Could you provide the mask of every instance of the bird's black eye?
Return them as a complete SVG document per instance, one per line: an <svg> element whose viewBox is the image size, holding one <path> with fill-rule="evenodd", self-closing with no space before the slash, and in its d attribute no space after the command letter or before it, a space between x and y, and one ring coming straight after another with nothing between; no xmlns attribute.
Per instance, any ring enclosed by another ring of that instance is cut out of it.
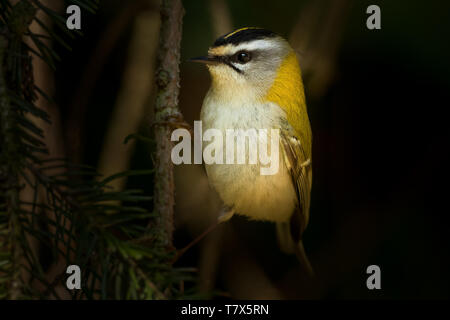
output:
<svg viewBox="0 0 450 320"><path fill-rule="evenodd" d="M250 52L244 51L238 51L234 56L236 62L244 64L245 63L249 62L251 60L251 56Z"/></svg>

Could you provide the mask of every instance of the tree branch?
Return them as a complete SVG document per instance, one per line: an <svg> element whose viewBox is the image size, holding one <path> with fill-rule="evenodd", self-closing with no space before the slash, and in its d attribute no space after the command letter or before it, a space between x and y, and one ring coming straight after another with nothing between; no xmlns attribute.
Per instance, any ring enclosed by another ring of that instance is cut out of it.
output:
<svg viewBox="0 0 450 320"><path fill-rule="evenodd" d="M159 227L163 230L162 235L162 241L167 247L172 247L172 236L174 228L173 214L174 206L174 187L173 164L171 160L171 150L172 144L170 140L170 123L175 125L182 117L178 107L179 85L179 74L180 46L182 31L182 19L184 11L181 0L163 0L161 8L161 17L160 50L158 54L158 68L156 74L157 95L155 107L155 131L156 148L155 179L154 202L154 209L159 215Z"/></svg>

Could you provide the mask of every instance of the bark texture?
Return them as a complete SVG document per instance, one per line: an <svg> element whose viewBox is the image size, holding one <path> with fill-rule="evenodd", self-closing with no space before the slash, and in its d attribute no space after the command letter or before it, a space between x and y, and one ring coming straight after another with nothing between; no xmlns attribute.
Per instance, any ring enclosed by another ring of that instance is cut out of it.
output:
<svg viewBox="0 0 450 320"><path fill-rule="evenodd" d="M171 160L171 156L172 142L170 141L171 129L181 121L182 117L178 107L179 87L179 74L180 46L182 31L182 20L184 11L181 0L163 0L161 7L161 20L160 47L158 55L158 68L156 74L157 95L155 109L155 137L156 141L154 209L159 215L160 226L163 231L162 238L165 245L172 248L172 236L174 228L174 187L173 164Z"/></svg>

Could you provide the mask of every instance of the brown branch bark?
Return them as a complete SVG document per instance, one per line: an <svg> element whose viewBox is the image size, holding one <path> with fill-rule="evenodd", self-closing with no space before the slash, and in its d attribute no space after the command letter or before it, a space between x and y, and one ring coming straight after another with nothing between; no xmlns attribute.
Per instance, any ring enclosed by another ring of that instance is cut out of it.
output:
<svg viewBox="0 0 450 320"><path fill-rule="evenodd" d="M174 229L174 220L173 216L174 208L174 187L173 164L171 160L171 152L172 144L170 140L171 131L170 124L176 125L182 117L178 107L179 85L179 74L180 46L182 31L182 19L184 11L181 0L163 0L161 7L161 16L160 49L158 55L158 68L156 74L156 78L157 94L155 108L155 129L154 129L156 144L154 205L154 209L159 215L159 227L163 230L162 235L162 240L165 245L172 248L172 236Z"/></svg>

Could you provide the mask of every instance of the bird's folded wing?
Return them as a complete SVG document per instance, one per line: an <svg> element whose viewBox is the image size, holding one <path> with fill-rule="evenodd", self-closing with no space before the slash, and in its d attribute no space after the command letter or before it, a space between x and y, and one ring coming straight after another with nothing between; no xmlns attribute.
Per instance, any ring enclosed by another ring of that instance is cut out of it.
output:
<svg viewBox="0 0 450 320"><path fill-rule="evenodd" d="M281 134L281 143L283 151L285 164L290 173L297 196L298 202L298 207L295 211L291 220L291 231L294 241L299 241L303 232L308 224L309 218L310 195L312 183L312 165L311 160L302 146L301 141L296 137L285 132Z"/></svg>

